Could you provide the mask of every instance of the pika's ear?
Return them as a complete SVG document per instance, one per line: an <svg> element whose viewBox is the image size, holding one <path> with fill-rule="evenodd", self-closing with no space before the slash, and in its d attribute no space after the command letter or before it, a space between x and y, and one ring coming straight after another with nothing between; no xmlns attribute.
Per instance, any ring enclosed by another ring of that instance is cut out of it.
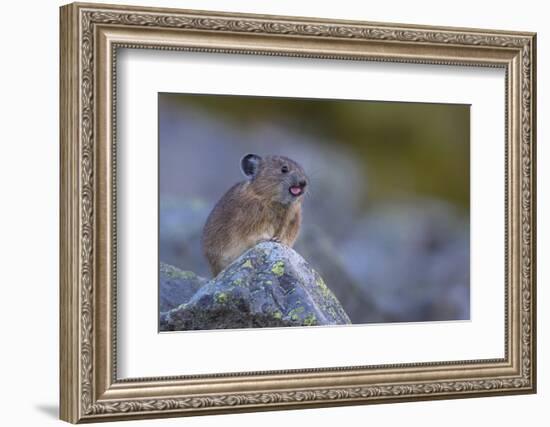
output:
<svg viewBox="0 0 550 427"><path fill-rule="evenodd" d="M241 160L241 167L243 174L249 178L254 177L258 170L261 162L261 157L255 154L246 154Z"/></svg>

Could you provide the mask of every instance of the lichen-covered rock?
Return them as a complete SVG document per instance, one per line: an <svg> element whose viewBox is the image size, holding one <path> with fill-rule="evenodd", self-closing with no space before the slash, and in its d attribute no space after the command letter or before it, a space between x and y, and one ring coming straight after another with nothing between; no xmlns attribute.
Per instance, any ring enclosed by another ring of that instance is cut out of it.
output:
<svg viewBox="0 0 550 427"><path fill-rule="evenodd" d="M188 301L196 292L199 288L205 284L207 280L198 276L194 273L189 271L184 271L170 265L164 263L160 263L159 286L159 309L162 313L168 311Z"/></svg>
<svg viewBox="0 0 550 427"><path fill-rule="evenodd" d="M321 278L298 253L286 246L272 242L264 242L250 249L217 276L204 285L185 303L167 312L160 313L161 330L192 330L267 327L332 325L351 324L349 318L339 302Z"/></svg>

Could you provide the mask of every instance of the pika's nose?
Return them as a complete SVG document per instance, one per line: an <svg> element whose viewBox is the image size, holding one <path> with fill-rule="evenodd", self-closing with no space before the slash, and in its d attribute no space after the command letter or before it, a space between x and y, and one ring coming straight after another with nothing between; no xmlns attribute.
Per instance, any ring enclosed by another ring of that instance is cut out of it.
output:
<svg viewBox="0 0 550 427"><path fill-rule="evenodd" d="M303 179L299 181L298 185L302 188L303 188L307 185L307 181Z"/></svg>

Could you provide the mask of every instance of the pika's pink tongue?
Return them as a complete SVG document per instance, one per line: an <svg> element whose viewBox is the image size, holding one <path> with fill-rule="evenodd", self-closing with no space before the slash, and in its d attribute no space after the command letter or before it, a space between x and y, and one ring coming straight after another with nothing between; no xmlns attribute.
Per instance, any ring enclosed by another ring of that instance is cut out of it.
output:
<svg viewBox="0 0 550 427"><path fill-rule="evenodd" d="M291 188L290 186L290 191L293 195L297 196L301 194L302 192L302 191L301 187L296 186L292 186Z"/></svg>

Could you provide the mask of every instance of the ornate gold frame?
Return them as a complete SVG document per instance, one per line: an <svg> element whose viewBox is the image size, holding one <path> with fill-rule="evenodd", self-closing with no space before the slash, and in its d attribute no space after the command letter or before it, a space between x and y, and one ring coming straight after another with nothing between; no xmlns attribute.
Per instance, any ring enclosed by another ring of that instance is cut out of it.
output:
<svg viewBox="0 0 550 427"><path fill-rule="evenodd" d="M61 7L61 34L60 133L61 137L60 346L61 419L71 422L82 422L296 408L480 396L536 392L535 283L535 33L526 33L298 18L90 4L73 4ZM506 254L505 355L504 359L246 373L199 376L118 380L116 374L116 187L115 126L116 78L115 67L118 47L143 48L250 54L500 67L506 70L506 177Z"/></svg>

